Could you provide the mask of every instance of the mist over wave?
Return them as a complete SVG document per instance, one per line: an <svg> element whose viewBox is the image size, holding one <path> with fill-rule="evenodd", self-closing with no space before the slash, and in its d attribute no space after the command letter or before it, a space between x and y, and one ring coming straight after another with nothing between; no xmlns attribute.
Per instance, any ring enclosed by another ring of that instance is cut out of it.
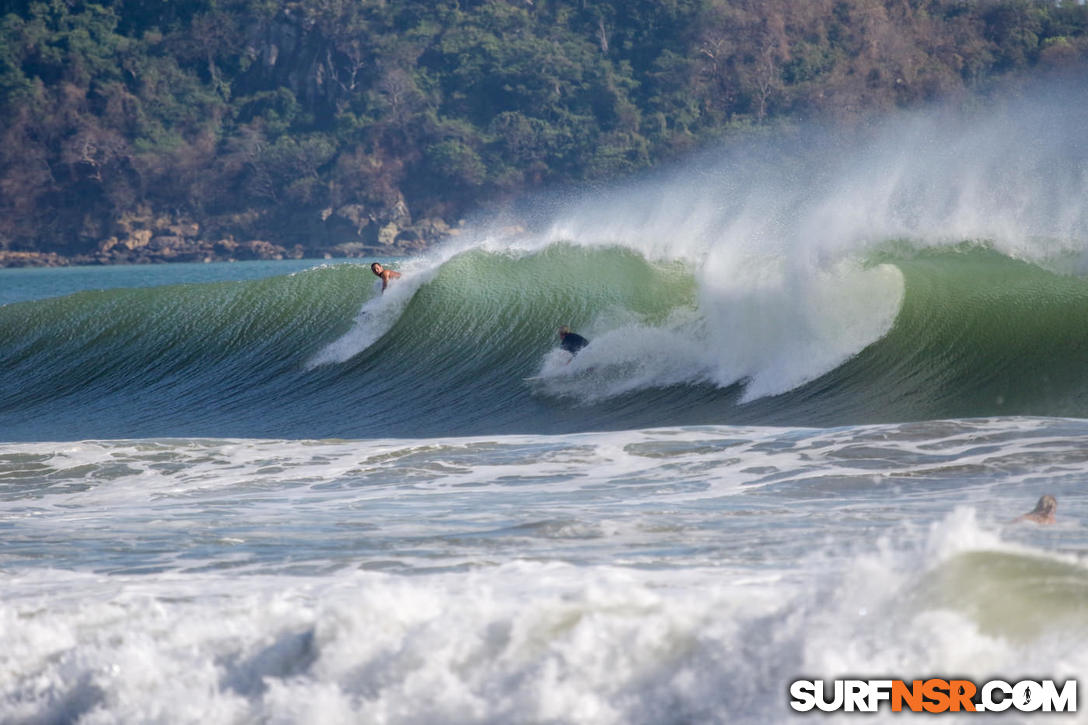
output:
<svg viewBox="0 0 1088 725"><path fill-rule="evenodd" d="M620 188L594 195L557 212L549 223L545 239L630 245L652 258L685 258L695 261L720 260L724 266L707 271L714 275L751 259L783 256L792 262L818 266L892 239L910 239L926 245L985 238L1007 255L1039 260L1070 249L1083 253L1088 242L1088 211L1083 203L1088 193L1088 151L1082 141L1083 109L1088 100L1084 85L1050 85L1022 97L993 101L971 111L938 109L898 115L867 125L845 128L805 127L762 140L727 145L692 162Z"/></svg>

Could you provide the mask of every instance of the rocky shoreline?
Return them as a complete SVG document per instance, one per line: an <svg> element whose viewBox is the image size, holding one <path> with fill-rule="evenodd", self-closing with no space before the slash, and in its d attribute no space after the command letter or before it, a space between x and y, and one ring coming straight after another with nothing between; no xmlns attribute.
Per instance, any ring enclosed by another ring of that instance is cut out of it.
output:
<svg viewBox="0 0 1088 725"><path fill-rule="evenodd" d="M295 245L289 248L262 240L237 241L226 239L209 242L202 240L169 241L164 238L155 238L145 246L132 248L119 244L108 247L92 254L61 255L55 252L21 251L0 250L0 268L81 266L86 265L153 264L181 262L197 263L230 262L251 260L314 259L392 257L406 256L411 250L402 248L374 247L363 245L340 245L328 248L318 248Z"/></svg>
<svg viewBox="0 0 1088 725"><path fill-rule="evenodd" d="M345 226L341 233L316 233L318 243L286 245L260 239L238 239L231 233L223 234L221 222L205 225L189 220L180 221L166 216L131 215L116 221L112 226L116 233L94 244L83 244L82 248L92 250L67 254L55 251L0 249L0 268L130 264L152 264L176 262L202 263L256 260L360 258L383 258L405 256L422 250L461 231L436 218L400 225L391 221L382 225L351 220L352 208L322 216L323 227Z"/></svg>

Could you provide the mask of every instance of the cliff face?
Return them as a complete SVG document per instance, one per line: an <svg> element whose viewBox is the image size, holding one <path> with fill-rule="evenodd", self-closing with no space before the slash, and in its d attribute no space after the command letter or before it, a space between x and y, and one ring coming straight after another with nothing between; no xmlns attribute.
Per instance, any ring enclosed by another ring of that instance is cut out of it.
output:
<svg viewBox="0 0 1088 725"><path fill-rule="evenodd" d="M350 90L341 77L341 68L345 63L333 44L312 21L307 21L298 10L289 7L271 17L263 18L245 29L246 56L254 61L242 76L242 82L253 88L271 89L288 88L303 105L329 113L344 94Z"/></svg>
<svg viewBox="0 0 1088 725"><path fill-rule="evenodd" d="M903 2L899 0L680 0L676 3L483 0L474 3L193 0L172 3L120 0L98 3L7 1L0 3L0 247L0 263L66 259L103 262L269 255L384 254L410 252L451 232L465 213L545 185L621 177L730 133L816 115L852 123L872 113L987 91L990 83L1081 66L1088 53L1088 7L1076 3L1017 0Z"/></svg>

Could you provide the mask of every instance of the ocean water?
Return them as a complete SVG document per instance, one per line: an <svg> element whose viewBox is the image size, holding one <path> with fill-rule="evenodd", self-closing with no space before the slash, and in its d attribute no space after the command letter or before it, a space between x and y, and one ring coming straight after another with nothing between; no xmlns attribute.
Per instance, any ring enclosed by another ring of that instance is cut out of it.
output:
<svg viewBox="0 0 1088 725"><path fill-rule="evenodd" d="M0 721L20 723L761 723L791 721L789 682L814 678L1080 679L1088 672L1088 250L1088 160L1078 107L1067 95L998 103L969 116L933 110L846 133L823 129L733 146L623 187L538 203L515 232L506 220L472 223L461 236L417 258L387 261L404 274L382 295L366 265L305 262L0 272ZM1013 521L1046 493L1059 500L1054 526ZM573 359L558 349L557 326L568 323L592 342ZM999 722L1085 722L1085 716L1011 712ZM889 712L840 718L901 721Z"/></svg>

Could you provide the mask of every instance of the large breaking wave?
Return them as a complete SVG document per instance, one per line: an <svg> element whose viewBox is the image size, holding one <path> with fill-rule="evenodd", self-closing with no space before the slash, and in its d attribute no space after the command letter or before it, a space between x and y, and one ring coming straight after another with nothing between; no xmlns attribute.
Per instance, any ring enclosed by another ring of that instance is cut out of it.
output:
<svg viewBox="0 0 1088 725"><path fill-rule="evenodd" d="M972 115L930 112L847 131L806 131L740 144L624 187L531 205L518 211L515 233L486 225L400 267L404 274L381 296L367 268L344 263L263 281L91 292L0 307L0 435L8 439L150 436L351 437L567 431L717 423L824 425L990 415L1088 416L1088 282L1088 149L1079 141L1082 92L1057 94L990 106ZM573 360L557 349L556 327L569 323L593 342Z"/></svg>
<svg viewBox="0 0 1088 725"><path fill-rule="evenodd" d="M0 307L0 344L3 350L0 425L7 439L184 436L373 437L508 432L547 432L713 423L824 425L994 415L1088 416L1088 282L972 245L918 252L885 251L868 265L849 265L794 305L722 295L708 314L697 270L683 263L661 264L619 247L588 249L560 243L523 256L477 250L454 256L408 296L367 302L371 283L366 267L341 265L263 281L91 292ZM555 327L570 322L592 340L573 361L556 347ZM368 316L386 313L381 305L397 308L383 334L368 342ZM326 359L331 348L346 357L338 362Z"/></svg>

